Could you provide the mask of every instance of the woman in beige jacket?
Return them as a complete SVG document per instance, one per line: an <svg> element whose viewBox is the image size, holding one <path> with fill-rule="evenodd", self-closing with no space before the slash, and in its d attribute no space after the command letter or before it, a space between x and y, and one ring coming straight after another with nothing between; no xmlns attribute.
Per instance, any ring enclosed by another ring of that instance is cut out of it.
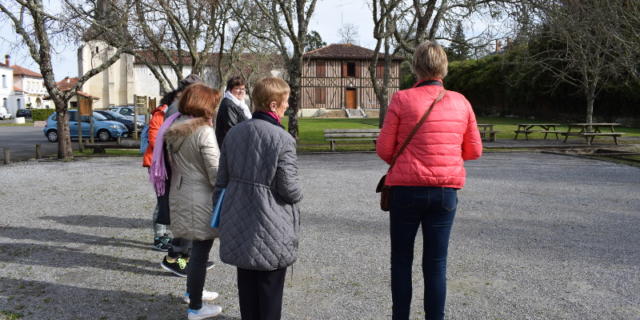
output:
<svg viewBox="0 0 640 320"><path fill-rule="evenodd" d="M184 297L185 302L189 302L188 319L206 319L221 313L221 307L214 305L202 305L203 300L211 301L219 295L215 292L203 291L206 274L206 265L213 240L218 237L217 230L210 227L210 222L213 204L212 196L218 168L219 150L212 124L212 120L220 100L220 93L202 84L195 84L188 87L181 96L179 104L180 115L165 133L164 139L171 170L171 183L169 195L169 203L171 215L171 231L175 237L193 240L193 246L187 276L187 292Z"/></svg>

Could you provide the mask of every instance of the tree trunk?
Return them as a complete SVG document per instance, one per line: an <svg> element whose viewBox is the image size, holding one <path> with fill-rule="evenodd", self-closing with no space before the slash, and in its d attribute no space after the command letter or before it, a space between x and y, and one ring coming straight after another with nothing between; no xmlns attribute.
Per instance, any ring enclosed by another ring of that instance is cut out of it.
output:
<svg viewBox="0 0 640 320"><path fill-rule="evenodd" d="M298 139L298 119L297 115L300 108L299 102L299 98L301 95L301 85L300 85L302 65L302 56L294 53L294 57L290 60L289 67L289 84L291 91L289 99L289 106L290 112L289 116L288 131L294 138Z"/></svg>
<svg viewBox="0 0 640 320"><path fill-rule="evenodd" d="M56 105L58 136L58 159L65 160L69 160L73 159L72 147L71 144L69 124L69 114L63 104L62 108L55 99L54 102Z"/></svg>
<svg viewBox="0 0 640 320"><path fill-rule="evenodd" d="M592 128L589 124L593 123L593 118L594 104L596 96L595 90L595 86L589 86L586 93L587 103L586 117L586 121L589 125L588 130L592 132Z"/></svg>

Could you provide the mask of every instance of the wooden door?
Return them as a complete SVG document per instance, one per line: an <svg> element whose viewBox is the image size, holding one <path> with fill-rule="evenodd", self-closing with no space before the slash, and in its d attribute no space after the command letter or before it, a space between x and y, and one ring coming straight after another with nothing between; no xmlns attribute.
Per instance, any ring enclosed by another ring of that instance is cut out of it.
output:
<svg viewBox="0 0 640 320"><path fill-rule="evenodd" d="M357 104L357 100L356 89L346 89L345 94L345 104L346 108L352 109L356 109Z"/></svg>

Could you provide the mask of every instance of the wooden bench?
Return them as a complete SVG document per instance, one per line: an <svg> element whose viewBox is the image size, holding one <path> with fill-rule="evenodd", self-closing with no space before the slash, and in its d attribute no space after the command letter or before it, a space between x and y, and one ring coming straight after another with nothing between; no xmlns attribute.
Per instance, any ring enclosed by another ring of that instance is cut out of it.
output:
<svg viewBox="0 0 640 320"><path fill-rule="evenodd" d="M517 140L519 134L525 134L525 140L529 140L529 134L536 133L544 133L544 139L547 139L548 134L556 134L556 140L560 139L558 135L564 132L564 131L557 130L557 126L560 126L560 124L548 123L526 123L522 124L518 124L516 130L514 131L515 135L514 140Z"/></svg>
<svg viewBox="0 0 640 320"><path fill-rule="evenodd" d="M115 142L101 143L87 143L82 146L84 148L92 149L94 154L104 154L106 149L140 149L140 142L135 140L121 140L118 138Z"/></svg>
<svg viewBox="0 0 640 320"><path fill-rule="evenodd" d="M477 124L480 133L481 139L491 142L495 141L495 134L501 132L493 130L494 125L492 124Z"/></svg>
<svg viewBox="0 0 640 320"><path fill-rule="evenodd" d="M616 145L618 145L618 137L620 137L625 133L615 132L562 132L561 135L565 136L565 143L569 136L575 136L584 137L588 145L591 145L596 137L599 136L607 137L611 137L613 138Z"/></svg>
<svg viewBox="0 0 640 320"><path fill-rule="evenodd" d="M372 141L374 144L377 139L381 129L324 129L324 139L330 143L331 152L336 150L336 141Z"/></svg>

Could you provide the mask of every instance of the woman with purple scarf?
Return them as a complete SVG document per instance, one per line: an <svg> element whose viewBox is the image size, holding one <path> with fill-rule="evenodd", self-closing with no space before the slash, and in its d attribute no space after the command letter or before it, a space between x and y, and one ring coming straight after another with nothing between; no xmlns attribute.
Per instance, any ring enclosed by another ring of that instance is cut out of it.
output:
<svg viewBox="0 0 640 320"><path fill-rule="evenodd" d="M210 227L211 213L213 205L212 196L218 169L219 150L212 123L216 108L220 100L220 93L202 84L194 84L186 88L180 99L177 112L166 119L156 138L156 147L150 172L150 178L158 196L162 196L168 192L171 221L170 228L175 237L190 240L193 244L191 256L188 262L189 267L185 269L187 277L187 290L183 297L184 302L189 304L188 319L205 319L218 315L222 307L206 303L218 298L218 293L204 290L208 257L214 240L218 235L217 229ZM169 255L163 260L163 268L168 269L164 265L175 263L178 259ZM170 185L165 184L170 179Z"/></svg>

